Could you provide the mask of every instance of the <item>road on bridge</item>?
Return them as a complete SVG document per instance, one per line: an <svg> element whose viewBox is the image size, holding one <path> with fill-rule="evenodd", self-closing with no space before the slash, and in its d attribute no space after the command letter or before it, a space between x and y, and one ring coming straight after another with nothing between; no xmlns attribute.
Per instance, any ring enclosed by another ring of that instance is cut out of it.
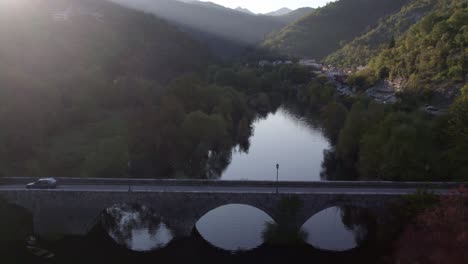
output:
<svg viewBox="0 0 468 264"><path fill-rule="evenodd" d="M96 185L90 184L73 184L71 185L58 185L56 189L46 190L51 192L66 191L78 191L101 192L129 192L129 188L133 192L192 192L215 193L275 193L277 189L275 185L267 186L214 186L204 185L200 186L186 185L188 186L178 185L171 186L165 185L144 185L100 184ZM341 186L337 187L332 186L280 187L277 190L281 193L301 194L306 193L348 194L391 194L398 195L415 193L420 188L411 188L371 187L366 186L360 187L353 186L349 187ZM0 185L0 191L8 191L27 190L23 184L14 184L10 185ZM447 189L429 188L437 194L449 194L454 189ZM29 191L38 191L34 189Z"/></svg>

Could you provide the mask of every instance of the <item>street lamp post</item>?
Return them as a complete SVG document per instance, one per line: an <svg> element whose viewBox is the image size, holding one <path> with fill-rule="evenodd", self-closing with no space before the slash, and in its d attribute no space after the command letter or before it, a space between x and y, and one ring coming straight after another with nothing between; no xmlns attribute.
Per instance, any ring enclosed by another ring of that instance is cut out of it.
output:
<svg viewBox="0 0 468 264"><path fill-rule="evenodd" d="M276 164L277 175L275 176L277 176L276 179L276 192L278 195L279 191L278 189L279 181L279 164Z"/></svg>

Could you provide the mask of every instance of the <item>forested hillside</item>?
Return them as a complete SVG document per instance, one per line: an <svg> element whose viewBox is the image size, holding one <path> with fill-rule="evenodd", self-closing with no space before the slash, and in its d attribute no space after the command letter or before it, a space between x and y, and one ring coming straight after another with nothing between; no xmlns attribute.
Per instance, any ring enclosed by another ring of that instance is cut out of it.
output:
<svg viewBox="0 0 468 264"><path fill-rule="evenodd" d="M395 45L395 40L402 36L410 27L420 20L432 10L438 1L436 0L414 0L407 4L398 12L386 18L375 27L363 35L358 37L337 51L326 57L325 63L345 67L354 67L364 65L366 65L372 57L376 56L381 51L394 45Z"/></svg>
<svg viewBox="0 0 468 264"><path fill-rule="evenodd" d="M309 15L297 21L278 32L268 37L263 46L281 53L294 56L321 59L338 49L342 45L352 40L377 25L378 21L384 17L392 14L397 11L411 0L339 0L316 10Z"/></svg>
<svg viewBox="0 0 468 264"><path fill-rule="evenodd" d="M438 0L435 9L412 27L400 38L396 40L395 44L384 50L370 61L368 67L357 75L358 79L366 79L361 82L365 85L371 85L384 78L403 80L403 87L405 91L421 96L431 96L435 90L440 95L455 98L458 94L458 89L465 83L465 79L468 72L468 25L468 3L463 0Z"/></svg>
<svg viewBox="0 0 468 264"><path fill-rule="evenodd" d="M376 56L371 59L367 67L349 78L348 82L358 88L367 88L385 80L398 80L400 102L389 106L373 103L369 103L369 99L359 99L353 104L339 133L335 152L329 156L344 162L345 172L354 169L359 172L356 178L363 179L406 180L466 180L468 145L468 87L467 83L468 63L468 3L464 0L437 0L433 5L433 9L399 38L391 42ZM437 114L430 114L420 109L425 103L448 109ZM370 37L378 38L378 34L369 34ZM331 165L333 171L338 167ZM422 1L413 1L416 5Z"/></svg>
<svg viewBox="0 0 468 264"><path fill-rule="evenodd" d="M56 172L62 175L80 175L81 171L75 171L96 151L99 145L111 142L111 155L124 156L126 152L119 149L125 140L127 113L146 104L152 104L155 98L161 91L159 84L164 84L178 75L198 70L209 62L210 56L207 50L178 30L152 15L130 10L105 1L83 0L47 0L43 1L28 0L2 1L0 12L0 175L37 175L46 172Z"/></svg>

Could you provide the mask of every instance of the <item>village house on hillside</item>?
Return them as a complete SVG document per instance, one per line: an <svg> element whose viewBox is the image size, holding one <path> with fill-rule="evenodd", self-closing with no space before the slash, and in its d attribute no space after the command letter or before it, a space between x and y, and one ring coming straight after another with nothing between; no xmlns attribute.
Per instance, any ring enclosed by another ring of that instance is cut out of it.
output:
<svg viewBox="0 0 468 264"><path fill-rule="evenodd" d="M302 59L299 61L299 65L306 67L310 67L315 69L318 70L322 69L323 65L319 63L312 59Z"/></svg>
<svg viewBox="0 0 468 264"><path fill-rule="evenodd" d="M261 60L258 65L261 67L270 66L287 65L293 64L294 63L290 60L277 60L275 61Z"/></svg>

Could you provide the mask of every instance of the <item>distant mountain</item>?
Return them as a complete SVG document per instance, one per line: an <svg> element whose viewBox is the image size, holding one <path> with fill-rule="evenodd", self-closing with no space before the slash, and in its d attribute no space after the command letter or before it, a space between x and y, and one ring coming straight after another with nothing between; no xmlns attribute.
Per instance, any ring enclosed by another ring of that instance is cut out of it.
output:
<svg viewBox="0 0 468 264"><path fill-rule="evenodd" d="M195 2L185 3L173 0L109 0L117 3L143 11L152 13L168 21L177 25L185 31L194 33L203 33L194 37L211 36L205 42L211 46L217 46L219 42L231 41L241 46L257 44L265 39L268 34L285 26L286 22L274 18L269 16L256 16L240 12L235 10L201 2ZM218 41L214 42L211 41L216 37Z"/></svg>
<svg viewBox="0 0 468 264"><path fill-rule="evenodd" d="M203 6L210 8L213 8L221 10L226 10L226 7L225 7L221 5L216 4L212 2L208 2L195 0L190 0L186 1L182 1L182 2L196 5ZM177 0L180 1L182 0Z"/></svg>
<svg viewBox="0 0 468 264"><path fill-rule="evenodd" d="M390 46L412 26L425 17L428 13L432 11L436 4L440 0L414 0L402 7L400 11L384 19L374 28L350 42L337 51L330 55L325 60L325 64L332 64L338 66L354 67L367 64L371 58Z"/></svg>
<svg viewBox="0 0 468 264"><path fill-rule="evenodd" d="M315 9L313 8L307 7L303 7L305 8L300 8L292 11L284 15L279 16L275 16L276 19L283 21L288 24L289 24L306 16L311 14Z"/></svg>
<svg viewBox="0 0 468 264"><path fill-rule="evenodd" d="M256 15L256 14L245 8L239 7L238 7L234 10L251 15Z"/></svg>
<svg viewBox="0 0 468 264"><path fill-rule="evenodd" d="M340 45L344 44L350 41L377 25L378 21L384 17L392 14L401 9L402 6L411 0L338 0L316 10L305 17L294 22L276 33L271 35L264 41L263 46L270 49L284 54L302 57L321 59L340 48Z"/></svg>
<svg viewBox="0 0 468 264"><path fill-rule="evenodd" d="M288 14L293 11L293 10L283 7L285 8L282 8L278 10L271 12L265 14L265 15L272 16L283 16Z"/></svg>

